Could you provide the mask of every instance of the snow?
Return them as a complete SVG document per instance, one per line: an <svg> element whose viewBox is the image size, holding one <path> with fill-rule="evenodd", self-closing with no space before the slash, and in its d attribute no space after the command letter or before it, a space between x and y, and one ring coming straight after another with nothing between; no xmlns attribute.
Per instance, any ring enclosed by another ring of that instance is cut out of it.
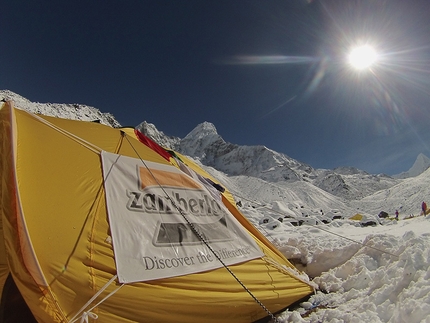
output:
<svg viewBox="0 0 430 323"><path fill-rule="evenodd" d="M315 294L278 315L278 322L389 322L393 323L430 322L430 215L420 216L421 202L430 196L430 169L413 178L405 179L392 186L360 199L333 203L329 194L305 182L285 183L268 183L259 178L244 176L227 176L212 167L203 167L220 180L242 204L241 211L300 270L307 274L316 288ZM390 219L379 219L376 214L385 209L390 214ZM325 224L314 224L313 220L340 218ZM348 219L356 213L364 215L361 222ZM302 226L293 226L292 221L306 220ZM399 222L393 219L396 208L400 211ZM375 226L361 226L366 221L375 221Z"/></svg>
<svg viewBox="0 0 430 323"><path fill-rule="evenodd" d="M356 221L346 219L334 221L326 225L311 225L293 226L279 222L274 216L252 207L244 207L241 211L278 247L280 251L310 277L312 282L317 285L316 293L298 305L290 308L278 316L278 322L426 322L430 321L430 216L417 216L411 219L387 220L383 224L372 227L363 227ZM267 222L262 222L261 218L272 218ZM277 203L275 211L283 210Z"/></svg>
<svg viewBox="0 0 430 323"><path fill-rule="evenodd" d="M32 102L25 98L9 90L0 90L0 99L3 100L13 101L15 107L37 114L74 120L91 121L95 121L114 127L119 127L120 125L110 113L103 113L96 108L80 104L69 104L47 103Z"/></svg>
<svg viewBox="0 0 430 323"><path fill-rule="evenodd" d="M420 173L406 179L395 179L384 175L374 176L355 169L345 168L338 170L339 176L334 176L327 170L318 170L261 146L247 147L225 143L210 123L204 123L201 130L187 136L181 145L188 143L188 154L195 152L199 156L193 156L196 162L205 161L208 166L202 166L232 192L236 200L241 202L240 211L300 269L307 275L316 288L315 294L276 316L279 323L290 322L351 322L430 323L430 216L419 216L422 201L430 201L430 169L426 170L428 160L421 155L412 170L420 169ZM21 108L43 114L82 120L100 119L104 124L118 125L113 116L83 105L60 105L33 103L9 91L1 91L1 96L14 99ZM348 219L356 213L363 214L365 221L375 221L375 226L362 226L360 222ZM388 219L381 220L376 215L381 211L386 211L392 218L396 209L400 211L399 221ZM298 221L304 222L302 226L294 226ZM332 222L322 225L324 219ZM157 133L155 126L150 132ZM171 138L179 143L180 138ZM255 165L250 160L259 160ZM412 214L416 217L408 218Z"/></svg>

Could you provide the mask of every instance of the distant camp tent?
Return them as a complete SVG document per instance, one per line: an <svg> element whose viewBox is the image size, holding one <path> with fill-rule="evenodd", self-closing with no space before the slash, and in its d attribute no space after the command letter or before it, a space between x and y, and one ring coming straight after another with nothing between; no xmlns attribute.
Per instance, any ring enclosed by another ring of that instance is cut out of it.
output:
<svg viewBox="0 0 430 323"><path fill-rule="evenodd" d="M349 217L350 220L361 221L363 219L363 215L362 215L358 213L353 216Z"/></svg>
<svg viewBox="0 0 430 323"><path fill-rule="evenodd" d="M288 261L237 209L230 193L218 190L223 185L184 156L170 152L171 157L142 141L133 129L116 129L97 123L68 120L36 115L12 107L12 103L6 102L0 107L1 159L0 290L2 294L2 316L7 309L5 304L18 290L37 322L100 322L107 323L130 322L253 322L281 310L313 292L312 287ZM11 281L18 289L9 288Z"/></svg>
<svg viewBox="0 0 430 323"><path fill-rule="evenodd" d="M371 216L367 215L363 215L359 213L358 213L353 216L349 217L350 220L353 220L359 222L361 226L365 227L370 226L376 226L379 222L376 217Z"/></svg>

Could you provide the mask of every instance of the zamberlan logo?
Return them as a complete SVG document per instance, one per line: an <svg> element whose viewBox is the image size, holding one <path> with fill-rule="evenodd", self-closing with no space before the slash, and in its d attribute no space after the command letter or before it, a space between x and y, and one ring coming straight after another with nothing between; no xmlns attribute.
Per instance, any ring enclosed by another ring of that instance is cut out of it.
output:
<svg viewBox="0 0 430 323"><path fill-rule="evenodd" d="M129 210L149 213L168 214L178 213L178 207L187 214L191 214L195 216L216 216L223 215L224 213L217 201L212 198L202 190L181 190L164 187L162 191L159 187L147 187L145 192L130 191L126 192L129 197L127 207ZM169 197L165 196L167 192Z"/></svg>
<svg viewBox="0 0 430 323"><path fill-rule="evenodd" d="M127 191L128 200L127 207L129 210L149 213L164 214L175 214L179 212L178 208L187 214L191 214L195 216L220 216L225 214L219 203L204 190L199 184L189 177L184 174L157 170L150 171L140 166L138 170L139 180L139 191Z"/></svg>

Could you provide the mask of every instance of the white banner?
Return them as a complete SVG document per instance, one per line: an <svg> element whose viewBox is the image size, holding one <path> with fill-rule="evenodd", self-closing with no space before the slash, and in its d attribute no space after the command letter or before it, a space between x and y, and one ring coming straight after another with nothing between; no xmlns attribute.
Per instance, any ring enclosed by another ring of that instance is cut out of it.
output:
<svg viewBox="0 0 430 323"><path fill-rule="evenodd" d="M120 283L128 283L184 275L223 267L217 256L227 265L231 265L264 256L254 240L221 202L220 193L212 189L207 189L204 185L176 167L118 155L102 151L102 157L107 206L118 277ZM188 169L190 175L196 174ZM212 251L206 245L203 240L211 247Z"/></svg>

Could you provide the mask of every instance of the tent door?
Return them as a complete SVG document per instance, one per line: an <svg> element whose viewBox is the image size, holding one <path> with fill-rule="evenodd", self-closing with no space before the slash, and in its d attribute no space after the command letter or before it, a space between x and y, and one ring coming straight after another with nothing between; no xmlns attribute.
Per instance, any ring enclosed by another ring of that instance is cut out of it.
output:
<svg viewBox="0 0 430 323"><path fill-rule="evenodd" d="M0 323L15 323L19 322L32 323L37 323L37 322L24 300L15 283L10 273L6 280L1 297L0 312Z"/></svg>

